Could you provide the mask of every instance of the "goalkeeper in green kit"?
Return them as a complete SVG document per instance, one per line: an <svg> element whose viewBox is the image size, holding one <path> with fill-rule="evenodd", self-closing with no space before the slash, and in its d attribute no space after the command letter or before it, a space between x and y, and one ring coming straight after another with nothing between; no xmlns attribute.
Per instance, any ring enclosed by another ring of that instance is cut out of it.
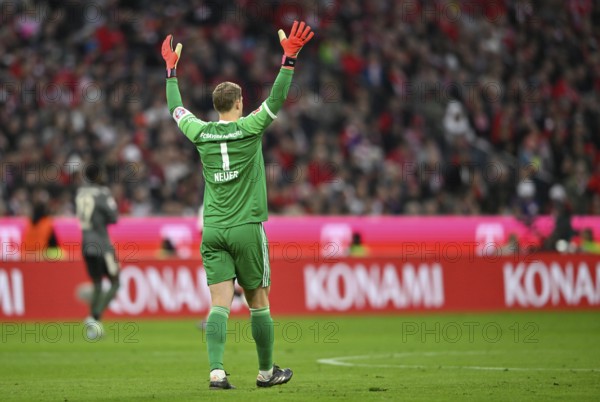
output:
<svg viewBox="0 0 600 402"><path fill-rule="evenodd" d="M231 82L223 82L214 89L212 96L214 108L219 114L219 122L204 122L183 107L176 77L176 67L181 54L182 45L172 48L172 35L168 35L162 45L162 55L166 63L167 73L166 92L169 109L179 128L196 147L201 157L205 182L204 207L204 226L201 251L212 301L212 305L207 322L206 334L210 371L210 389L232 389L223 366L223 359L229 312L234 293L234 279L242 286L250 309L252 333L258 355L259 371L256 384L261 388L288 383L293 373L289 368L283 369L273 364L274 326L269 307L270 274L268 244L262 222L268 219L265 169L262 151L262 136L264 131L275 118L286 99L291 82L298 52L315 35L304 22L295 21L288 38L281 29L278 33L284 52L281 69L272 87L269 97L252 113L243 118L243 98L240 86Z"/></svg>

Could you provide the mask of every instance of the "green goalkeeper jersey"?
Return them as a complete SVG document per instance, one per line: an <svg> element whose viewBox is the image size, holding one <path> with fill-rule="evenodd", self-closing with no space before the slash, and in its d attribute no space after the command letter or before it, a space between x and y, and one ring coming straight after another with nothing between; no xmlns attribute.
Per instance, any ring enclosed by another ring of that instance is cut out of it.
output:
<svg viewBox="0 0 600 402"><path fill-rule="evenodd" d="M293 74L292 70L281 68L268 97L260 107L247 116L235 121L204 122L183 107L179 91L177 78L169 78L166 85L167 100L170 111L178 126L188 139L194 143L201 157L205 182L204 205L204 226L210 227L225 228L248 223L262 222L268 219L265 166L262 151L262 136L264 131L275 118L286 98Z"/></svg>

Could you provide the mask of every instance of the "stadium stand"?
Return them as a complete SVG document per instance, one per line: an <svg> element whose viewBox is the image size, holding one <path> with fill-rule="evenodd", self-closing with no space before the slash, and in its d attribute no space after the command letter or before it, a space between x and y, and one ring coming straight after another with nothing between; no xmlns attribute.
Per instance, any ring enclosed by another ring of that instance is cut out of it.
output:
<svg viewBox="0 0 600 402"><path fill-rule="evenodd" d="M33 215L35 199L45 199L51 215L73 215L73 193L80 181L78 171L95 162L104 165L121 213L133 216L166 215L194 215L201 201L202 181L199 158L174 125L166 107L160 40L171 32L186 50L178 69L185 104L204 119L214 119L210 95L215 84L227 79L241 84L248 113L267 95L281 54L274 32L297 18L308 20L318 33L316 42L302 59L288 105L265 135L264 146L269 179L269 201L272 212L281 214L428 215L516 214L524 202L517 189L526 182L539 214L552 209L549 189L561 183L575 215L600 215L600 27L600 9L590 0L547 0L539 7L528 1L273 1L171 1L167 3L105 0L96 2L30 1L1 1L0 48L0 145L1 175L0 216Z"/></svg>

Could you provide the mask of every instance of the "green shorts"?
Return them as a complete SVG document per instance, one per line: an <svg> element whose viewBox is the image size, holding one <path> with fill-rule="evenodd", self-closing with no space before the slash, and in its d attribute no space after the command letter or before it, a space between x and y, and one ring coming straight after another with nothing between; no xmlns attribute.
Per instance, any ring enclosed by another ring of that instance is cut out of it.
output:
<svg viewBox="0 0 600 402"><path fill-rule="evenodd" d="M268 247L268 243L262 223L250 223L228 228L203 227L201 250L204 268L206 272L208 286L236 278L240 286L245 289L253 289L270 286L270 269Z"/></svg>

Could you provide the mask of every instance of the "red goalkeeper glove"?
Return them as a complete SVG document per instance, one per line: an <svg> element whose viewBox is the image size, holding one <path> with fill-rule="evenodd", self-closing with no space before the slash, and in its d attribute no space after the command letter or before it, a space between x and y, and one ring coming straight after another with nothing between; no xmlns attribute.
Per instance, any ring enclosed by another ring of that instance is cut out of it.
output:
<svg viewBox="0 0 600 402"><path fill-rule="evenodd" d="M284 55L282 59L282 66L288 68L294 68L298 54L303 46L311 40L315 33L311 31L311 27L302 22L298 25L298 21L294 21L293 25L291 29L289 38L285 35L284 31L280 29L278 33L281 45L284 51Z"/></svg>
<svg viewBox="0 0 600 402"><path fill-rule="evenodd" d="M177 44L174 51L172 45L173 40L173 36L168 34L163 43L161 52L162 56L166 63L167 78L176 77L176 69L181 53L182 48L182 44L180 43Z"/></svg>

